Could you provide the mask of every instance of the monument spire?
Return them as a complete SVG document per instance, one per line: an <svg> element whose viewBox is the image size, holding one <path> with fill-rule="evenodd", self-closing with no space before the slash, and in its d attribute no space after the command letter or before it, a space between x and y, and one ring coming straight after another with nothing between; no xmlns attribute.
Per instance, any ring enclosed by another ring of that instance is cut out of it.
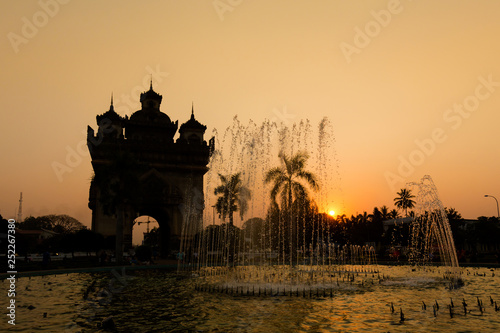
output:
<svg viewBox="0 0 500 333"><path fill-rule="evenodd" d="M113 93L112 91L111 96L110 111L114 111L113 100Z"/></svg>

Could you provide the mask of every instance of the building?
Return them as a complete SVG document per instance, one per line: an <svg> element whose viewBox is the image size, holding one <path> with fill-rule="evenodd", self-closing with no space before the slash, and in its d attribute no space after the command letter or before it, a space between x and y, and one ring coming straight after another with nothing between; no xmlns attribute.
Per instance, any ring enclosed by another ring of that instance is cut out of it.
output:
<svg viewBox="0 0 500 333"><path fill-rule="evenodd" d="M208 144L204 139L206 126L196 121L192 106L190 118L179 127L177 121L173 122L168 115L160 111L162 96L155 92L151 84L150 89L140 95L141 109L133 113L130 118L118 115L114 110L112 99L108 111L96 117L98 128L96 133L89 125L87 138L94 174L90 187L89 200L89 207L92 211L92 230L106 236L115 236L117 232L117 221L123 218L123 233L125 250L132 245L132 233L133 223L136 218L143 215L150 216L157 220L160 228L162 256L179 249L180 244L188 241L201 229L204 204L203 199L203 177L206 172L210 154L213 148L213 137Z"/></svg>

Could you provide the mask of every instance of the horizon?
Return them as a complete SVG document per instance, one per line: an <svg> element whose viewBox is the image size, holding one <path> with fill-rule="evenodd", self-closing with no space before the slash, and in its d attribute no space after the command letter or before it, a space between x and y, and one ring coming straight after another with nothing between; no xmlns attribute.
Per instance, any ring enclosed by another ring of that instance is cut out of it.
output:
<svg viewBox="0 0 500 333"><path fill-rule="evenodd" d="M139 108L138 93L148 90L151 79L155 91L164 96L160 110L181 124L189 119L192 102L197 120L206 125L205 140L231 126L236 115L243 125L273 120L290 125L307 118L314 129L326 115L332 123L339 176L339 195L333 199L337 205L324 208L350 217L383 205L394 208L393 199L406 182L417 182L426 174L433 178L444 206L456 209L464 218L475 219L480 216L497 216L496 202L484 194L500 198L499 114L500 96L500 46L496 41L500 27L495 15L500 9L500 3L455 1L374 1L369 3L317 1L312 5L304 3L245 1L218 7L212 2L197 4L156 1L146 3L110 1L104 2L44 1L3 2L0 9L9 14L0 24L5 63L0 94L4 103L0 124L2 159L0 213L4 218L16 218L20 191L23 195L23 217L66 213L90 228L91 211L87 206L92 169L86 142L86 127L96 128L96 116L107 111L113 93L115 110L122 116L129 116Z"/></svg>

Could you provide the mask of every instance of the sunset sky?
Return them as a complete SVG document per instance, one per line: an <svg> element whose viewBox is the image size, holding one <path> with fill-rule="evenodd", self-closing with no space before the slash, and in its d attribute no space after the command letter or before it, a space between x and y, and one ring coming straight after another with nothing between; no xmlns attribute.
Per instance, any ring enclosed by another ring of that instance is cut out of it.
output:
<svg viewBox="0 0 500 333"><path fill-rule="evenodd" d="M388 205L392 210L395 194L408 181L416 181L425 175L432 175L444 206L456 208L465 218L496 215L496 203L484 194L500 197L500 1L409 1L272 1L256 0L152 1L43 0L39 1L1 1L0 42L2 53L0 140L1 171L0 214L7 218L13 218L18 208L19 193L23 192L23 215L68 214L90 227L91 213L87 206L89 185L92 169L85 144L87 124L96 129L96 115L108 111L112 92L116 111L124 117L139 109L139 93L148 89L151 72L155 91L163 95L161 110L180 123L188 121L193 101L197 119L207 126L206 140L215 128L220 132L230 125L235 114L242 123L268 119L290 122L308 118L315 127L325 115L332 121L339 161L342 195L331 209L348 215L372 211L374 206ZM54 166L66 166L63 173L55 171Z"/></svg>

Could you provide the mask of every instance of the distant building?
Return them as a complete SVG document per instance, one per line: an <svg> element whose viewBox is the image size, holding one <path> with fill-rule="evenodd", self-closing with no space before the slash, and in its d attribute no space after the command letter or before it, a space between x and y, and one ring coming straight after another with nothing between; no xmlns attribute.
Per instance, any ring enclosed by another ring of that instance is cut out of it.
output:
<svg viewBox="0 0 500 333"><path fill-rule="evenodd" d="M395 226L399 226L403 225L410 224L412 223L414 219L411 217L404 217L400 218L397 218L384 221L383 222L383 229L385 233L390 227Z"/></svg>
<svg viewBox="0 0 500 333"><path fill-rule="evenodd" d="M44 229L42 228L39 230L29 230L17 229L16 227L16 235L20 235L20 236L25 238L29 243L30 244L34 245L34 244L38 245L42 243L43 241L52 237L56 235L58 235L58 233L53 231Z"/></svg>

